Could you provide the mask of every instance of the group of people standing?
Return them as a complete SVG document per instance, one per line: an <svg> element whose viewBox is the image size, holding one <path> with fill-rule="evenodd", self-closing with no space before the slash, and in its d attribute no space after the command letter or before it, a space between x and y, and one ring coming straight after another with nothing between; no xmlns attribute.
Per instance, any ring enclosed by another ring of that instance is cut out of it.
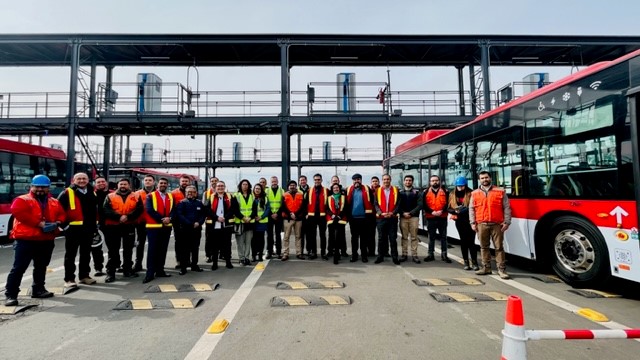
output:
<svg viewBox="0 0 640 360"><path fill-rule="evenodd" d="M367 263L372 256L378 265L389 255L395 265L408 260L410 244L412 262L420 263L417 250L419 218L422 211L429 232L428 262L434 260L435 238L441 239L441 260L451 263L447 255L447 217L451 215L460 236L464 267L480 275L491 274L490 240L494 242L499 276L506 279L503 236L511 221L509 202L503 189L493 186L488 172L479 172L480 188L472 192L467 186L467 179L459 176L451 193L441 187L439 176L431 176L429 188L422 191L413 187L413 175L404 176L402 189L391 185L391 176L373 177L370 185L363 184L361 174L353 174L353 184L344 189L335 175L329 187L324 187L320 173L313 176L313 185L308 185L306 175L288 182L286 190L280 187L278 177L272 176L268 187L265 177L253 186L247 179L240 180L236 193L229 193L225 183L216 177L210 178L210 187L199 200L198 193L186 175L181 178L179 188L169 192L167 179L147 175L140 190L132 191L129 180L121 178L115 191L109 191L105 178L97 177L92 187L86 173L76 173L71 184L56 200L49 194L50 180L44 174L33 177L29 193L16 198L11 207L14 223L10 238L15 240L14 263L7 280L5 306L16 306L22 276L33 260L32 298L44 298L54 296L44 286L45 273L53 251L55 237L63 232L65 236L65 287L77 287L75 259L79 252L78 280L89 285L96 282L90 275L90 261L93 257L95 276L106 276L105 283L114 282L118 271L126 278L137 277L142 268L147 241L146 271L143 283L171 275L165 272L166 256L172 229L175 237L176 268L182 276L190 269L199 273L198 257L203 225L205 226L205 257L212 270L217 270L219 257L231 270L231 236L235 234L239 262L244 265L276 257L282 261L289 260L291 234L295 236L295 252L298 259L332 258L337 265L342 257L348 257L345 233L347 222L350 226L352 254L349 261ZM104 234L108 255L105 274L102 245L93 241L98 229ZM476 232L480 241L483 267L478 266L474 241ZM397 252L397 227L401 230L401 253ZM375 244L375 230L378 234L377 250ZM319 252L317 241L318 233L320 240Z"/></svg>

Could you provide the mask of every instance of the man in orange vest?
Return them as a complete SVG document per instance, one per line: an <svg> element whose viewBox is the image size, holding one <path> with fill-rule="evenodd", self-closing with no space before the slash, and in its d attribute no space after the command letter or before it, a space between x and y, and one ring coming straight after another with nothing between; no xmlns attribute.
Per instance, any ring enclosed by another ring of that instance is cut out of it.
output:
<svg viewBox="0 0 640 360"><path fill-rule="evenodd" d="M54 239L59 233L59 226L65 219L65 212L57 200L49 196L50 180L46 175L35 175L32 180L29 193L16 198L11 205L11 213L14 219L13 226L10 236L15 241L14 248L14 261L5 285L5 306L18 306L17 297L20 291L19 287L23 276L31 261L33 261L33 281L31 298L50 298L54 294L46 290L45 283L46 269L49 264L55 244Z"/></svg>
<svg viewBox="0 0 640 360"><path fill-rule="evenodd" d="M374 213L374 204L371 192L368 186L362 184L362 177L358 172L352 176L353 184L347 190L347 203L351 235L352 254L350 262L354 262L358 260L358 249L360 249L363 264L368 262L368 249L366 243L366 237L370 235L370 230L366 228L369 225L367 221L367 215Z"/></svg>
<svg viewBox="0 0 640 360"><path fill-rule="evenodd" d="M310 259L317 259L317 253L316 228L318 228L320 237L320 245L321 255L323 260L328 260L326 252L327 247L326 236L326 229L327 225L326 214L326 201L329 195L329 190L322 185L322 175L318 173L313 176L314 184L305 195L305 200L307 204L307 215L306 219L307 223L307 248Z"/></svg>
<svg viewBox="0 0 640 360"><path fill-rule="evenodd" d="M120 263L120 249L122 243L123 255L122 265L123 269L123 276L127 278L139 276L133 270L133 266L132 257L135 239L135 228L139 217L143 215L144 209L139 197L131 191L129 179L122 178L118 183L116 192L108 194L105 200L104 210L105 214L105 227L104 231L108 250L107 275L104 282L109 283L115 281L115 273Z"/></svg>
<svg viewBox="0 0 640 360"><path fill-rule="evenodd" d="M294 180L290 180L288 184L288 190L283 196L283 205L281 209L282 217L284 220L283 255L280 261L287 261L289 257L289 241L292 231L295 237L296 257L301 260L305 259L302 253L301 234L302 236L302 223L306 213L304 196L302 192L298 191L297 184Z"/></svg>
<svg viewBox="0 0 640 360"><path fill-rule="evenodd" d="M391 247L391 254L393 263L399 266L400 262L398 258L397 239L398 214L400 202L399 191L396 187L391 185L391 179L390 175L386 174L382 178L382 187L378 187L375 191L375 197L374 197L377 221L378 239L378 255L374 263L378 264L384 261L384 255L389 249L389 244Z"/></svg>
<svg viewBox="0 0 640 360"><path fill-rule="evenodd" d="M148 237L147 268L145 277L142 283L147 283L155 279L155 277L167 277L171 276L164 271L167 250L170 238L172 226L171 220L175 212L175 200L172 194L166 192L169 183L167 178L161 177L158 181L158 186L156 191L150 193L147 197L144 205L145 211L146 225Z"/></svg>
<svg viewBox="0 0 640 360"><path fill-rule="evenodd" d="M179 187L175 189L171 192L175 205L186 198L186 187L191 185L191 178L187 175L181 175L179 182ZM181 267L180 260L183 256L181 252L182 247L177 244L182 240L184 236L184 232L178 227L174 227L174 248L176 259L176 264L175 269L180 269Z"/></svg>
<svg viewBox="0 0 640 360"><path fill-rule="evenodd" d="M509 227L511 223L511 210L508 198L504 189L491 185L491 177L488 171L480 171L479 178L480 187L472 192L469 207L469 218L472 229L476 232L480 243L483 266L484 267L475 272L478 275L492 274L491 265L490 240L493 241L499 276L503 279L509 279L510 277L506 271L505 255L503 243L504 243L504 233Z"/></svg>
<svg viewBox="0 0 640 360"><path fill-rule="evenodd" d="M136 258L133 270L135 272L142 271L142 264L144 257L145 244L147 239L146 224L146 220L145 216L140 216L138 224L136 226L137 243L136 248ZM147 195L155 190L155 178L148 173L143 180L144 187L136 192L136 195L140 197L141 202L144 207Z"/></svg>
<svg viewBox="0 0 640 360"><path fill-rule="evenodd" d="M427 262L435 260L434 253L436 235L440 237L441 249L441 259L447 263L453 262L447 257L447 232L446 234L448 211L447 213L448 201L448 194L446 190L440 186L440 177L434 174L430 178L430 187L424 191L424 206L423 210L427 225L429 239L428 256L423 260Z"/></svg>
<svg viewBox="0 0 640 360"><path fill-rule="evenodd" d="M89 285L94 284L96 281L89 276L90 270L90 263L91 249L93 241L93 236L96 230L97 210L97 199L92 186L89 183L88 175L84 173L76 173L73 178L73 184L68 188L61 192L58 199L66 214L66 222L64 223L65 233L65 249L64 262L65 272L64 281L67 288L77 287L75 280L75 272L76 268L75 261L79 249L79 253L78 277L81 283Z"/></svg>

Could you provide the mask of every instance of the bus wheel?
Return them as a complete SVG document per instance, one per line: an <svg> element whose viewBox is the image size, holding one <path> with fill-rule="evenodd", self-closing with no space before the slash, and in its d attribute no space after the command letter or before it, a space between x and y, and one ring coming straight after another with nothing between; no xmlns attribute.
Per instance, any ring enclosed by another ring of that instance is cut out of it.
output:
<svg viewBox="0 0 640 360"><path fill-rule="evenodd" d="M558 218L553 222L550 233L553 240L552 267L559 277L570 285L577 287L591 286L603 281L609 277L609 258L605 240L597 229L589 222L579 217L563 216Z"/></svg>

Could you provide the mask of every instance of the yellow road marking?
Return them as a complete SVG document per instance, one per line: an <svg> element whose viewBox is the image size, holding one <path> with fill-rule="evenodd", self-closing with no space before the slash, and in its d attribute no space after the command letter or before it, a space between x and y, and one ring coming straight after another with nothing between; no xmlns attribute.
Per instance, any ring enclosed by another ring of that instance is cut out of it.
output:
<svg viewBox="0 0 640 360"><path fill-rule="evenodd" d="M149 310L153 309L152 302L148 299L133 299L131 300L130 300L132 307L132 309L139 310Z"/></svg>
<svg viewBox="0 0 640 360"><path fill-rule="evenodd" d="M594 310L589 308L580 308L576 313L590 320L597 322L608 322L609 320L605 315Z"/></svg>
<svg viewBox="0 0 640 360"><path fill-rule="evenodd" d="M173 306L173 307L177 309L194 308L192 301L189 299L169 299Z"/></svg>
<svg viewBox="0 0 640 360"><path fill-rule="evenodd" d="M299 296L281 296L280 298L284 300L286 302L291 306L300 306L309 305L306 300Z"/></svg>
<svg viewBox="0 0 640 360"><path fill-rule="evenodd" d="M284 282L288 285L294 290L304 289L308 289L308 286L305 284L301 282Z"/></svg>
<svg viewBox="0 0 640 360"><path fill-rule="evenodd" d="M229 322L225 319L218 319L213 322L210 326L207 331L207 333L214 334L216 334L221 333L225 331L229 324Z"/></svg>
<svg viewBox="0 0 640 360"><path fill-rule="evenodd" d="M429 279L424 279L425 282L429 282L430 283L434 286L443 286L450 285L449 283L444 281L440 279L434 278L427 278Z"/></svg>
<svg viewBox="0 0 640 360"><path fill-rule="evenodd" d="M175 285L171 284L162 284L158 286L161 292L178 292L178 291Z"/></svg>
<svg viewBox="0 0 640 360"><path fill-rule="evenodd" d="M476 300L464 294L455 292L448 292L446 293L442 293L442 295L445 295L450 297L459 302L472 302Z"/></svg>
<svg viewBox="0 0 640 360"><path fill-rule="evenodd" d="M327 295L325 296L319 296L323 299L326 300L329 304L330 305L347 305L350 303L342 297L333 295Z"/></svg>

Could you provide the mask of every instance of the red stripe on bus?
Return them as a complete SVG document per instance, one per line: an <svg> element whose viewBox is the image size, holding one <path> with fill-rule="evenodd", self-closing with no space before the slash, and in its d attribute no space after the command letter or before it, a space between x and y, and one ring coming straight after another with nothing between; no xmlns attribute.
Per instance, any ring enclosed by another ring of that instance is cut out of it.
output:
<svg viewBox="0 0 640 360"><path fill-rule="evenodd" d="M637 218L636 201L609 200L549 199L520 199L510 198L510 203L512 210L512 217L531 220L538 220L547 214L553 211L563 211L576 213L586 218L599 227L617 227L617 216L609 214L619 207L629 215L626 216L620 215L622 222L622 228L627 229L634 227L638 227Z"/></svg>

